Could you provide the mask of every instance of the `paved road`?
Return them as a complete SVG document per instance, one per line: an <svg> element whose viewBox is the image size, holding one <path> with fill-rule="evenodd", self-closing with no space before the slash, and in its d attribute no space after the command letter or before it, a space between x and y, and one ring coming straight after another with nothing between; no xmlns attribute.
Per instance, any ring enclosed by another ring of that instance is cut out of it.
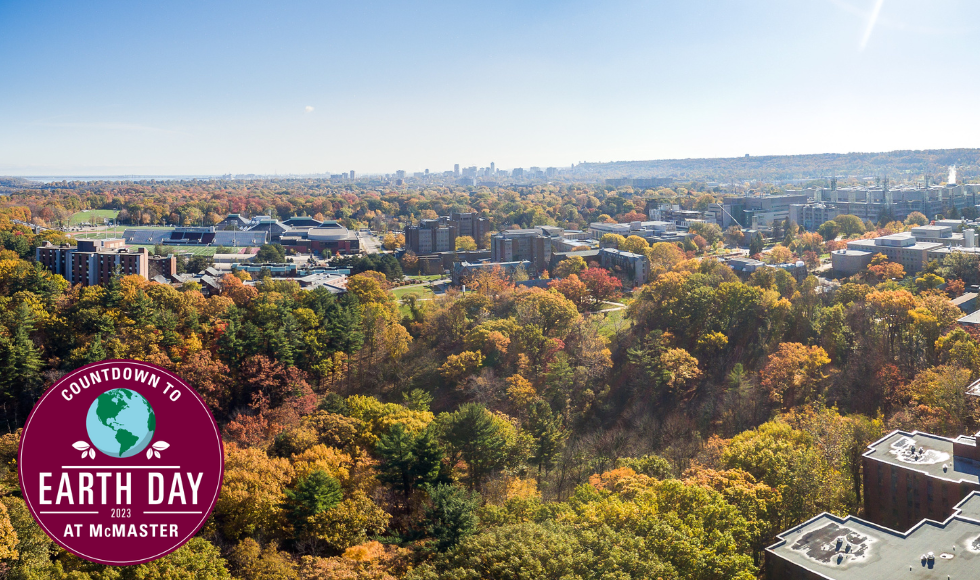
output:
<svg viewBox="0 0 980 580"><path fill-rule="evenodd" d="M597 311L597 313L606 313L624 310L627 306L621 303L609 301L603 301L603 304L612 306L612 308L605 308Z"/></svg>
<svg viewBox="0 0 980 580"><path fill-rule="evenodd" d="M369 234L358 232L357 234L361 248L365 253L372 254L381 253L381 241Z"/></svg>

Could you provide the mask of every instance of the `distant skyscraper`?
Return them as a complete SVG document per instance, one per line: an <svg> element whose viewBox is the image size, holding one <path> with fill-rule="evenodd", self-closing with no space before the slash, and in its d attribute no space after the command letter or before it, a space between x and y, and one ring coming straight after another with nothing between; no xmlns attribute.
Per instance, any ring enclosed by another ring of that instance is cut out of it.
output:
<svg viewBox="0 0 980 580"><path fill-rule="evenodd" d="M396 178L399 179L404 179L406 174L406 170L397 170L396 173Z"/></svg>
<svg viewBox="0 0 980 580"><path fill-rule="evenodd" d="M353 181L355 180L355 172L354 170L350 170L349 175L350 180Z"/></svg>
<svg viewBox="0 0 980 580"><path fill-rule="evenodd" d="M454 165L454 174L457 178L460 174L460 166L458 163Z"/></svg>
<svg viewBox="0 0 980 580"><path fill-rule="evenodd" d="M490 176L495 175L495 163L493 162L491 162L490 167L490 173L492 175Z"/></svg>

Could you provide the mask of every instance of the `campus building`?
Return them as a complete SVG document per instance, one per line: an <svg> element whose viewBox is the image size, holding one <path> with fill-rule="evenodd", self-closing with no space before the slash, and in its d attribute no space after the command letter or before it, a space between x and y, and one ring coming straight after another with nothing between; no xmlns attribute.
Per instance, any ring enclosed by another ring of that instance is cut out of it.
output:
<svg viewBox="0 0 980 580"><path fill-rule="evenodd" d="M406 240L406 250L419 255L423 255L440 252L450 252L455 250L456 237L467 236L473 238L477 245L477 249L485 249L484 238L491 230L490 221L486 218L482 218L475 212L452 212L450 216L440 216L436 219L421 220L418 225L406 226L404 233Z"/></svg>
<svg viewBox="0 0 980 580"><path fill-rule="evenodd" d="M954 439L918 432L896 431L870 445L863 457L865 518L875 523L902 530L907 529L924 518L941 521L949 516L953 507L973 491L980 491L980 468L977 463L980 458L976 436L961 436Z"/></svg>
<svg viewBox="0 0 980 580"><path fill-rule="evenodd" d="M843 518L825 513L778 535L778 541L766 549L767 579L772 580L930 580L975 579L980 569L980 494L974 492L953 507L951 516L938 520L922 520L906 531L897 531L854 516Z"/></svg>
<svg viewBox="0 0 980 580"><path fill-rule="evenodd" d="M852 240L847 242L847 248L831 252L831 259L835 275L842 276L854 275L864 270L876 254L883 254L891 261L902 265L907 274L914 274L925 268L929 261L934 260L941 261L952 252L980 252L980 248L976 248L976 233L971 229L966 229L961 233L953 231L950 225L932 225L912 228L911 232L904 232L876 238Z"/></svg>
<svg viewBox="0 0 980 580"><path fill-rule="evenodd" d="M505 230L491 237L491 261L501 263L530 262L535 272L539 273L546 269L550 263L552 252L552 238L562 239L561 229L542 226L535 228L527 229Z"/></svg>
<svg viewBox="0 0 980 580"><path fill-rule="evenodd" d="M450 252L455 250L455 243L458 236L458 227L446 216L442 216L436 219L421 220L417 226L407 226L404 231L406 251L410 251L418 255L426 255L439 252Z"/></svg>
<svg viewBox="0 0 980 580"><path fill-rule="evenodd" d="M303 218L295 225L291 226L287 225L288 229L275 240L287 249L292 249L298 252L305 253L321 254L327 251L332 254L357 254L360 250L360 241L357 235L337 221L329 220L321 222L307 218Z"/></svg>
<svg viewBox="0 0 980 580"><path fill-rule="evenodd" d="M705 220L717 224L725 230L732 225L738 225L744 229L749 228L757 228L770 225L778 221L783 221L790 217L790 206L808 203L808 193L795 192L784 195L771 195L736 197L725 197L722 203L710 204L705 213Z"/></svg>
<svg viewBox="0 0 980 580"><path fill-rule="evenodd" d="M976 435L949 438L918 432L894 431L870 445L862 457L865 516L843 518L825 513L779 535L779 541L766 549L767 575L770 580L822 579L841 580L880 578L932 579L937 578L975 578L980 565L980 451Z"/></svg>
<svg viewBox="0 0 980 580"><path fill-rule="evenodd" d="M492 262L487 262L471 263L465 261L454 263L451 278L453 284L457 286L465 284L469 277L480 271L488 271L499 270L503 275L511 276L520 269L523 269L525 273L533 275L533 264L528 261Z"/></svg>
<svg viewBox="0 0 980 580"><path fill-rule="evenodd" d="M79 240L77 246L64 245L56 246L48 242L36 249L35 259L54 273L63 276L71 285L80 284L86 286L107 284L117 272L122 275L137 275L150 279L150 263L148 254L145 248L133 249L126 246L124 239L115 238L99 240ZM154 260L154 267L162 273L176 272L176 262L173 256L159 258Z"/></svg>
<svg viewBox="0 0 980 580"><path fill-rule="evenodd" d="M873 188L822 188L805 190L805 196L813 199L796 202L790 207L789 219L807 230L813 231L827 221L833 220L839 215L854 215L864 220L875 222L883 219L887 221L904 221L911 212L918 212L931 219L941 214L946 214L954 208L960 212L968 208L975 212L980 191L980 184L953 185L892 189L885 186Z"/></svg>
<svg viewBox="0 0 980 580"><path fill-rule="evenodd" d="M685 235L678 235L676 223L664 221L637 221L628 223L616 223L612 224L599 222L591 223L588 232L593 239L600 240L605 234L613 234L628 237L635 234L651 243L662 241L680 241L684 239Z"/></svg>
<svg viewBox="0 0 980 580"><path fill-rule="evenodd" d="M611 248L602 248L598 254L600 263L603 268L619 274L636 286L646 284L649 279L650 271L650 261L646 255L633 253Z"/></svg>
<svg viewBox="0 0 980 580"><path fill-rule="evenodd" d="M471 237L475 240L478 249L487 249L483 239L491 230L490 220L486 218L482 218L475 212L464 213L460 212L452 212L450 216L450 223L456 226L457 232L457 236L467 236Z"/></svg>

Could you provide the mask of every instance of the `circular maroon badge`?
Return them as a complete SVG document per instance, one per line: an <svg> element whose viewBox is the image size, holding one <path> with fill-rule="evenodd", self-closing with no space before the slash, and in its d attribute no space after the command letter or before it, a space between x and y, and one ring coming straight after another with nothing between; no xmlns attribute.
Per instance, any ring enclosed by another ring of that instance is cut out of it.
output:
<svg viewBox="0 0 980 580"><path fill-rule="evenodd" d="M222 482L224 453L219 429L208 407L194 389L165 369L139 361L113 360L86 365L64 376L41 397L28 418L21 435L18 466L22 495L35 520L53 541L72 553L93 562L111 565L131 565L152 561L178 549L203 526L217 500Z"/></svg>

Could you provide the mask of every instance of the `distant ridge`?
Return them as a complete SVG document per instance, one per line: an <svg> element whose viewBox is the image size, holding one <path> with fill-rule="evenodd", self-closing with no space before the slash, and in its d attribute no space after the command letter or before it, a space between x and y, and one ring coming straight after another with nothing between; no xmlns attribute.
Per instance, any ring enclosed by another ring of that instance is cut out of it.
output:
<svg viewBox="0 0 980 580"><path fill-rule="evenodd" d="M958 174L962 179L980 178L980 148L963 149L907 150L873 153L774 155L725 158L706 158L635 161L621 161L605 163L583 163L575 166L575 173L603 178L638 178L669 177L684 181L713 181L750 180L779 181L817 179L831 175L859 177L888 176L901 180L928 177L932 179L945 179L949 165L956 165Z"/></svg>

